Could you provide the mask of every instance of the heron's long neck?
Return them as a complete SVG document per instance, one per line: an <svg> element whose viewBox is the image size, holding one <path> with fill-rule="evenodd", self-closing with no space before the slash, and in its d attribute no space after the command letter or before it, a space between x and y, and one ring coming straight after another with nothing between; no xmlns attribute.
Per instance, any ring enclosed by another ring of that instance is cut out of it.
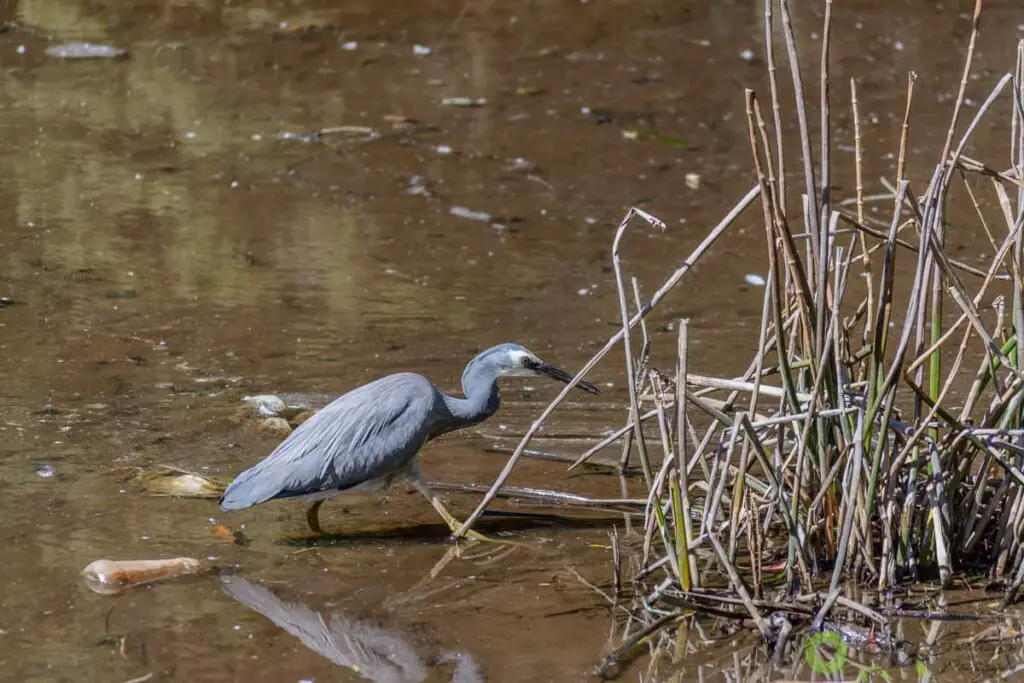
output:
<svg viewBox="0 0 1024 683"><path fill-rule="evenodd" d="M452 418L453 424L442 431L449 431L481 422L495 413L500 405L500 395L497 382L498 377L487 368L478 368L467 373L463 379L463 391L465 398L443 395L445 405Z"/></svg>

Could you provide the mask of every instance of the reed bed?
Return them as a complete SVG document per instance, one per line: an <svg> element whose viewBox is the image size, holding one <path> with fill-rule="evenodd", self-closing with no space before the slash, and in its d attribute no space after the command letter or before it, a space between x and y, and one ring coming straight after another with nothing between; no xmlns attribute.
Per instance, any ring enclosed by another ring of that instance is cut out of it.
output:
<svg viewBox="0 0 1024 683"><path fill-rule="evenodd" d="M1024 41L1018 46L1016 62L967 121L963 107L979 33L982 2L977 0L963 72L945 140L930 178L912 179L906 176L908 139L912 131L915 75L909 73L896 172L884 193L865 197L860 116L855 81L849 84L854 126L856 194L841 200L833 196L830 56L832 1L826 0L820 59L820 141L812 143L803 79L787 0L766 3L765 40L771 112L752 89L744 94L755 185L645 304L634 279L628 282L620 261L620 243L634 221L664 229L662 221L638 209L629 210L616 233L612 249L622 327L579 373L581 379L621 341L630 402L627 424L581 456L573 468L601 449L620 444L622 468L638 463L646 493L644 515L626 519L627 532L613 534L614 602L626 615L622 649L609 656L606 672L630 645L659 642L658 633L684 635L694 613L755 628L781 654L795 625L804 624L888 651L900 649L889 624L899 602L895 588L926 580L949 588L957 576L982 573L1000 585L1003 607L1017 601L1024 578L1024 375L1017 344L1024 331ZM742 376L710 378L692 371L701 361L688 352L690 323L679 321L676 367L667 373L650 367L651 341L643 321L747 209L758 203L763 221L767 264L758 348ZM978 230L992 247L985 268L958 262L946 248L948 197L959 184L977 213L975 226L957 224L957 231ZM776 14L781 21L798 125L802 187L787 187L783 114L773 42ZM1010 161L969 159L964 153L973 133L981 126L1006 128ZM537 429L573 387L570 383L531 426L500 476L459 533L469 528L501 487ZM1009 100L1009 120L994 120L993 103ZM982 207L989 201L999 208L1000 221L990 221ZM880 222L864 208L881 207L888 219ZM940 618L942 610L924 609L918 615Z"/></svg>

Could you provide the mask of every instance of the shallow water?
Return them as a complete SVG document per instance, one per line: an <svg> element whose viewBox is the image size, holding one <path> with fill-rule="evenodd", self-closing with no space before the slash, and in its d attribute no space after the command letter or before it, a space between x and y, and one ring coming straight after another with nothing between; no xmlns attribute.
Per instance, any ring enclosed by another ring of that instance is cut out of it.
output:
<svg viewBox="0 0 1024 683"><path fill-rule="evenodd" d="M477 549L429 574L448 552L445 528L421 496L400 491L327 503L321 513L332 537L310 543L301 504L276 503L225 515L212 502L151 497L129 486L116 468L167 464L228 478L265 456L276 445L236 418L245 394L287 392L338 394L385 373L414 369L453 391L464 363L485 346L511 340L572 371L613 333L619 313L609 252L615 227L628 207L637 204L669 224L664 234L636 226L625 240L623 261L649 294L753 184L741 90L754 86L766 101L760 6L747 2L683 3L344 3L93 3L55 0L0 5L7 29L1 36L0 295L14 300L0 311L0 670L5 681L184 680L585 681L607 648L612 622L605 600L575 576L606 586L611 577L608 529L622 517L566 514L555 520L486 519L481 527L530 542L507 556ZM972 3L837 2L833 50L834 124L852 141L846 81L860 78L869 193L894 169L907 69L920 73L909 173L925 178L935 162L959 80ZM676 319L691 317L691 369L706 375L741 373L756 339L763 290L744 281L763 266L764 237L751 210L649 319L657 366L672 368ZM214 574L130 590L114 598L90 594L77 573L95 558L139 559L180 556L213 557L219 567L266 590L257 602L357 633L384 631L403 662L389 674L319 652L230 594ZM505 461L494 439L509 449L559 388L510 379L501 412L478 429L432 444L422 456L429 479L488 485ZM618 361L601 364L591 377L606 389L598 398L582 394L555 415L535 447L576 456L591 436L621 424L627 400ZM1012 2L989 3L968 114L1011 63L1024 17ZM566 474L561 463L532 460L520 466L510 483L609 497L620 496L619 479L596 471ZM124 60L60 60L46 55L46 47L74 40L125 48ZM814 80L820 3L802 3L795 18L809 78ZM983 237L952 232L948 239L968 263L982 263ZM839 148L837 194L852 195L852 154ZM237 547L214 536L211 519L244 531L251 544ZM979 156L1004 144L1003 131L981 129L975 137ZM375 135L309 134L342 126L370 127ZM477 498L451 494L453 512L468 515ZM486 98L483 107L441 106L450 97ZM636 130L657 132L659 139L629 139ZM687 188L686 174L700 174L699 189Z"/></svg>

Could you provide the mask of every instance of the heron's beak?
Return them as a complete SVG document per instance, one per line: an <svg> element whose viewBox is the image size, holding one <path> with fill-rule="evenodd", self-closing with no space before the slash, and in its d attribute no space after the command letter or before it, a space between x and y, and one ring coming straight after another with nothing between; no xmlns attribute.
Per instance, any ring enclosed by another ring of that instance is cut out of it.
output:
<svg viewBox="0 0 1024 683"><path fill-rule="evenodd" d="M564 383L568 383L573 380L573 375L559 368L555 367L543 362L533 365L532 369L537 372ZM581 380L575 387L592 394L600 394L599 389L591 383L585 380Z"/></svg>

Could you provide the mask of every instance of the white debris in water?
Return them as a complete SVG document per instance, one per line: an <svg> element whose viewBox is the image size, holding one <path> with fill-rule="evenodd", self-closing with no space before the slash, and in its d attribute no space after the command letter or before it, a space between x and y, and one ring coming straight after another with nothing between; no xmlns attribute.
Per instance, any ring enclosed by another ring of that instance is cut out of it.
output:
<svg viewBox="0 0 1024 683"><path fill-rule="evenodd" d="M746 49L740 52L740 57L745 61L749 62L753 61L755 55L753 51L749 49Z"/></svg>
<svg viewBox="0 0 1024 683"><path fill-rule="evenodd" d="M468 108L482 107L486 106L487 102L486 98L476 98L461 96L457 96L453 97L446 97L441 100L441 106L448 106Z"/></svg>
<svg viewBox="0 0 1024 683"><path fill-rule="evenodd" d="M490 222L491 218L491 214L484 212L474 211L465 207L457 206L453 206L448 210L451 215L471 220L482 222Z"/></svg>
<svg viewBox="0 0 1024 683"><path fill-rule="evenodd" d="M259 141L262 140L262 135L257 133L258 134L253 134L251 135L251 139L255 141Z"/></svg>
<svg viewBox="0 0 1024 683"><path fill-rule="evenodd" d="M439 154L446 155L451 154L453 151L452 147L448 145L440 145L435 149Z"/></svg>
<svg viewBox="0 0 1024 683"><path fill-rule="evenodd" d="M586 288L582 288L577 291L578 296L585 296L589 294L590 290Z"/></svg>
<svg viewBox="0 0 1024 683"><path fill-rule="evenodd" d="M287 408L283 400L276 396L277 395L265 395L245 396L242 400L253 407L258 414L265 416L276 416Z"/></svg>
<svg viewBox="0 0 1024 683"><path fill-rule="evenodd" d="M56 470L52 466L48 465L43 465L38 467L36 471L37 476L44 478L48 478L52 477L56 474Z"/></svg>
<svg viewBox="0 0 1024 683"><path fill-rule="evenodd" d="M26 48L24 44L19 44L16 49L17 54L25 54L26 50Z"/></svg>
<svg viewBox="0 0 1024 683"><path fill-rule="evenodd" d="M348 51L355 51L358 47L358 41L349 41L342 44L342 49Z"/></svg>
<svg viewBox="0 0 1024 683"><path fill-rule="evenodd" d="M685 178L685 182L686 186L690 189L695 190L699 189L701 180L700 174L691 172L686 174Z"/></svg>
<svg viewBox="0 0 1024 683"><path fill-rule="evenodd" d="M904 44L900 41L895 41L893 46L895 50L900 51L904 50Z"/></svg>
<svg viewBox="0 0 1024 683"><path fill-rule="evenodd" d="M47 47L45 53L50 56L65 59L112 59L122 57L127 53L124 49L108 45L96 44L85 42L70 42Z"/></svg>
<svg viewBox="0 0 1024 683"><path fill-rule="evenodd" d="M763 276L756 274L747 274L743 277L747 283L754 286L765 286L766 282L765 278Z"/></svg>
<svg viewBox="0 0 1024 683"><path fill-rule="evenodd" d="M415 44L413 48L413 54L417 56L427 56L432 54L432 49L426 46L419 44Z"/></svg>

